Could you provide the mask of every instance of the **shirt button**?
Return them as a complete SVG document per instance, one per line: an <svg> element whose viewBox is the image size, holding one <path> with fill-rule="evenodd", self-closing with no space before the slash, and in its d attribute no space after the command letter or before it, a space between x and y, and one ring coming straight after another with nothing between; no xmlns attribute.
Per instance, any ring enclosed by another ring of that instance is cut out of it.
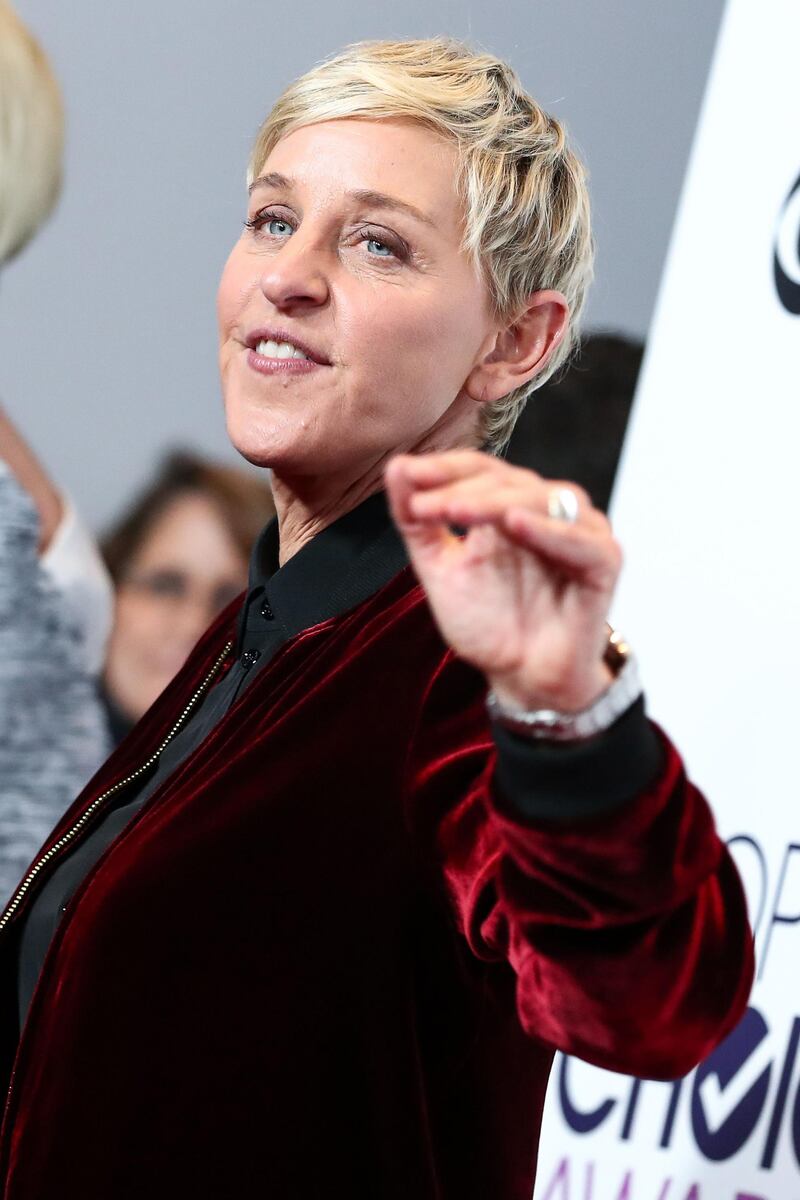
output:
<svg viewBox="0 0 800 1200"><path fill-rule="evenodd" d="M257 662L261 655L260 651L256 649L251 649L244 651L240 659L241 665L245 670L248 670Z"/></svg>
<svg viewBox="0 0 800 1200"><path fill-rule="evenodd" d="M265 600L262 605L260 610L260 614L264 620L270 621L274 619L274 613L268 601Z"/></svg>

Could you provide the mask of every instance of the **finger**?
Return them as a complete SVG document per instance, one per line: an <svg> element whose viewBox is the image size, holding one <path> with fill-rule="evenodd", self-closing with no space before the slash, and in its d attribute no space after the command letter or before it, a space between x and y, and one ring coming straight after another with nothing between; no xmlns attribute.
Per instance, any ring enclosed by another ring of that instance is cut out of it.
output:
<svg viewBox="0 0 800 1200"><path fill-rule="evenodd" d="M570 573L592 577L592 582L604 587L613 585L621 569L622 557L619 545L607 529L600 533L586 526L553 520L529 509L511 507L506 511L503 523L504 532L516 543L535 552Z"/></svg>
<svg viewBox="0 0 800 1200"><path fill-rule="evenodd" d="M519 489L498 486L496 480L483 478L462 481L457 484L427 492L415 492L409 499L410 509L418 521L436 521L465 526L500 522L506 510L510 507L524 506L529 497L524 494L520 495Z"/></svg>
<svg viewBox="0 0 800 1200"><path fill-rule="evenodd" d="M446 525L439 522L418 520L411 508L410 502L415 493L415 487L400 459L394 459L389 465L385 473L386 492L392 517L405 541L409 554L413 561L424 555L428 557L442 553L452 535Z"/></svg>
<svg viewBox="0 0 800 1200"><path fill-rule="evenodd" d="M397 456L391 460L386 471L387 480L401 472L419 489L423 489L440 486L448 483L482 474L494 474L499 463L494 457L478 451L470 450L461 450L442 453Z"/></svg>
<svg viewBox="0 0 800 1200"><path fill-rule="evenodd" d="M548 516L552 487L523 471L521 477L484 475L459 480L442 487L417 492L409 497L409 508L417 520L441 521L468 526L490 522L502 523L509 508L526 508L542 516ZM599 533L605 531L608 523L604 515L588 504L578 508L577 521L584 527Z"/></svg>
<svg viewBox="0 0 800 1200"><path fill-rule="evenodd" d="M503 528L510 540L531 551L551 565L574 577L579 577L602 587L613 585L621 567L622 557L619 545L612 537L598 534L588 529L543 517L526 509L508 509Z"/></svg>

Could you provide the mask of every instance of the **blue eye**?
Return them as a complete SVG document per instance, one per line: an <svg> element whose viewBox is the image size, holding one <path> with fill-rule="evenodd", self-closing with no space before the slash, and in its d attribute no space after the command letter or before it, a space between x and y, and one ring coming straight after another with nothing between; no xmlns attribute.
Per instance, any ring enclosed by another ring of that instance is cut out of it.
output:
<svg viewBox="0 0 800 1200"><path fill-rule="evenodd" d="M393 251L387 244L373 238L368 238L366 243L369 252L381 257L387 257L392 255Z"/></svg>
<svg viewBox="0 0 800 1200"><path fill-rule="evenodd" d="M245 220L244 225L252 234L260 234L266 231L270 236L281 238L289 236L293 231L293 227L288 219L276 216L269 209L262 209L253 216Z"/></svg>

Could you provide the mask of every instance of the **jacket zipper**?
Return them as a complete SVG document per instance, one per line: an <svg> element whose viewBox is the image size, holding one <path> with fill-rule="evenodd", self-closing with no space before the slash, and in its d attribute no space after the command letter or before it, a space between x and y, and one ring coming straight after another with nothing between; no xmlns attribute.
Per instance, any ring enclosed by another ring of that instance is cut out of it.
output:
<svg viewBox="0 0 800 1200"><path fill-rule="evenodd" d="M33 864L10 901L0 921L0 932L5 928L22 902L26 894L42 870L61 849L75 838L95 813L103 802L137 778L157 761L162 752L178 733L195 707L214 679L232 649L233 642L229 641L205 678L193 694L172 728L154 753L134 771L97 797L70 828Z"/></svg>

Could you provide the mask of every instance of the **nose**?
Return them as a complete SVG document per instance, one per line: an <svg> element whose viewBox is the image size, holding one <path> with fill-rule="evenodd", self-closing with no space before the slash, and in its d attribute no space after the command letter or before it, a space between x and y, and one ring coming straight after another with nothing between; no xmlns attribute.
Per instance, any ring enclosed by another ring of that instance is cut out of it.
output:
<svg viewBox="0 0 800 1200"><path fill-rule="evenodd" d="M324 267L324 252L298 231L288 238L277 254L269 260L260 278L261 289L267 300L279 310L286 311L318 307L325 304L329 295L328 279Z"/></svg>

